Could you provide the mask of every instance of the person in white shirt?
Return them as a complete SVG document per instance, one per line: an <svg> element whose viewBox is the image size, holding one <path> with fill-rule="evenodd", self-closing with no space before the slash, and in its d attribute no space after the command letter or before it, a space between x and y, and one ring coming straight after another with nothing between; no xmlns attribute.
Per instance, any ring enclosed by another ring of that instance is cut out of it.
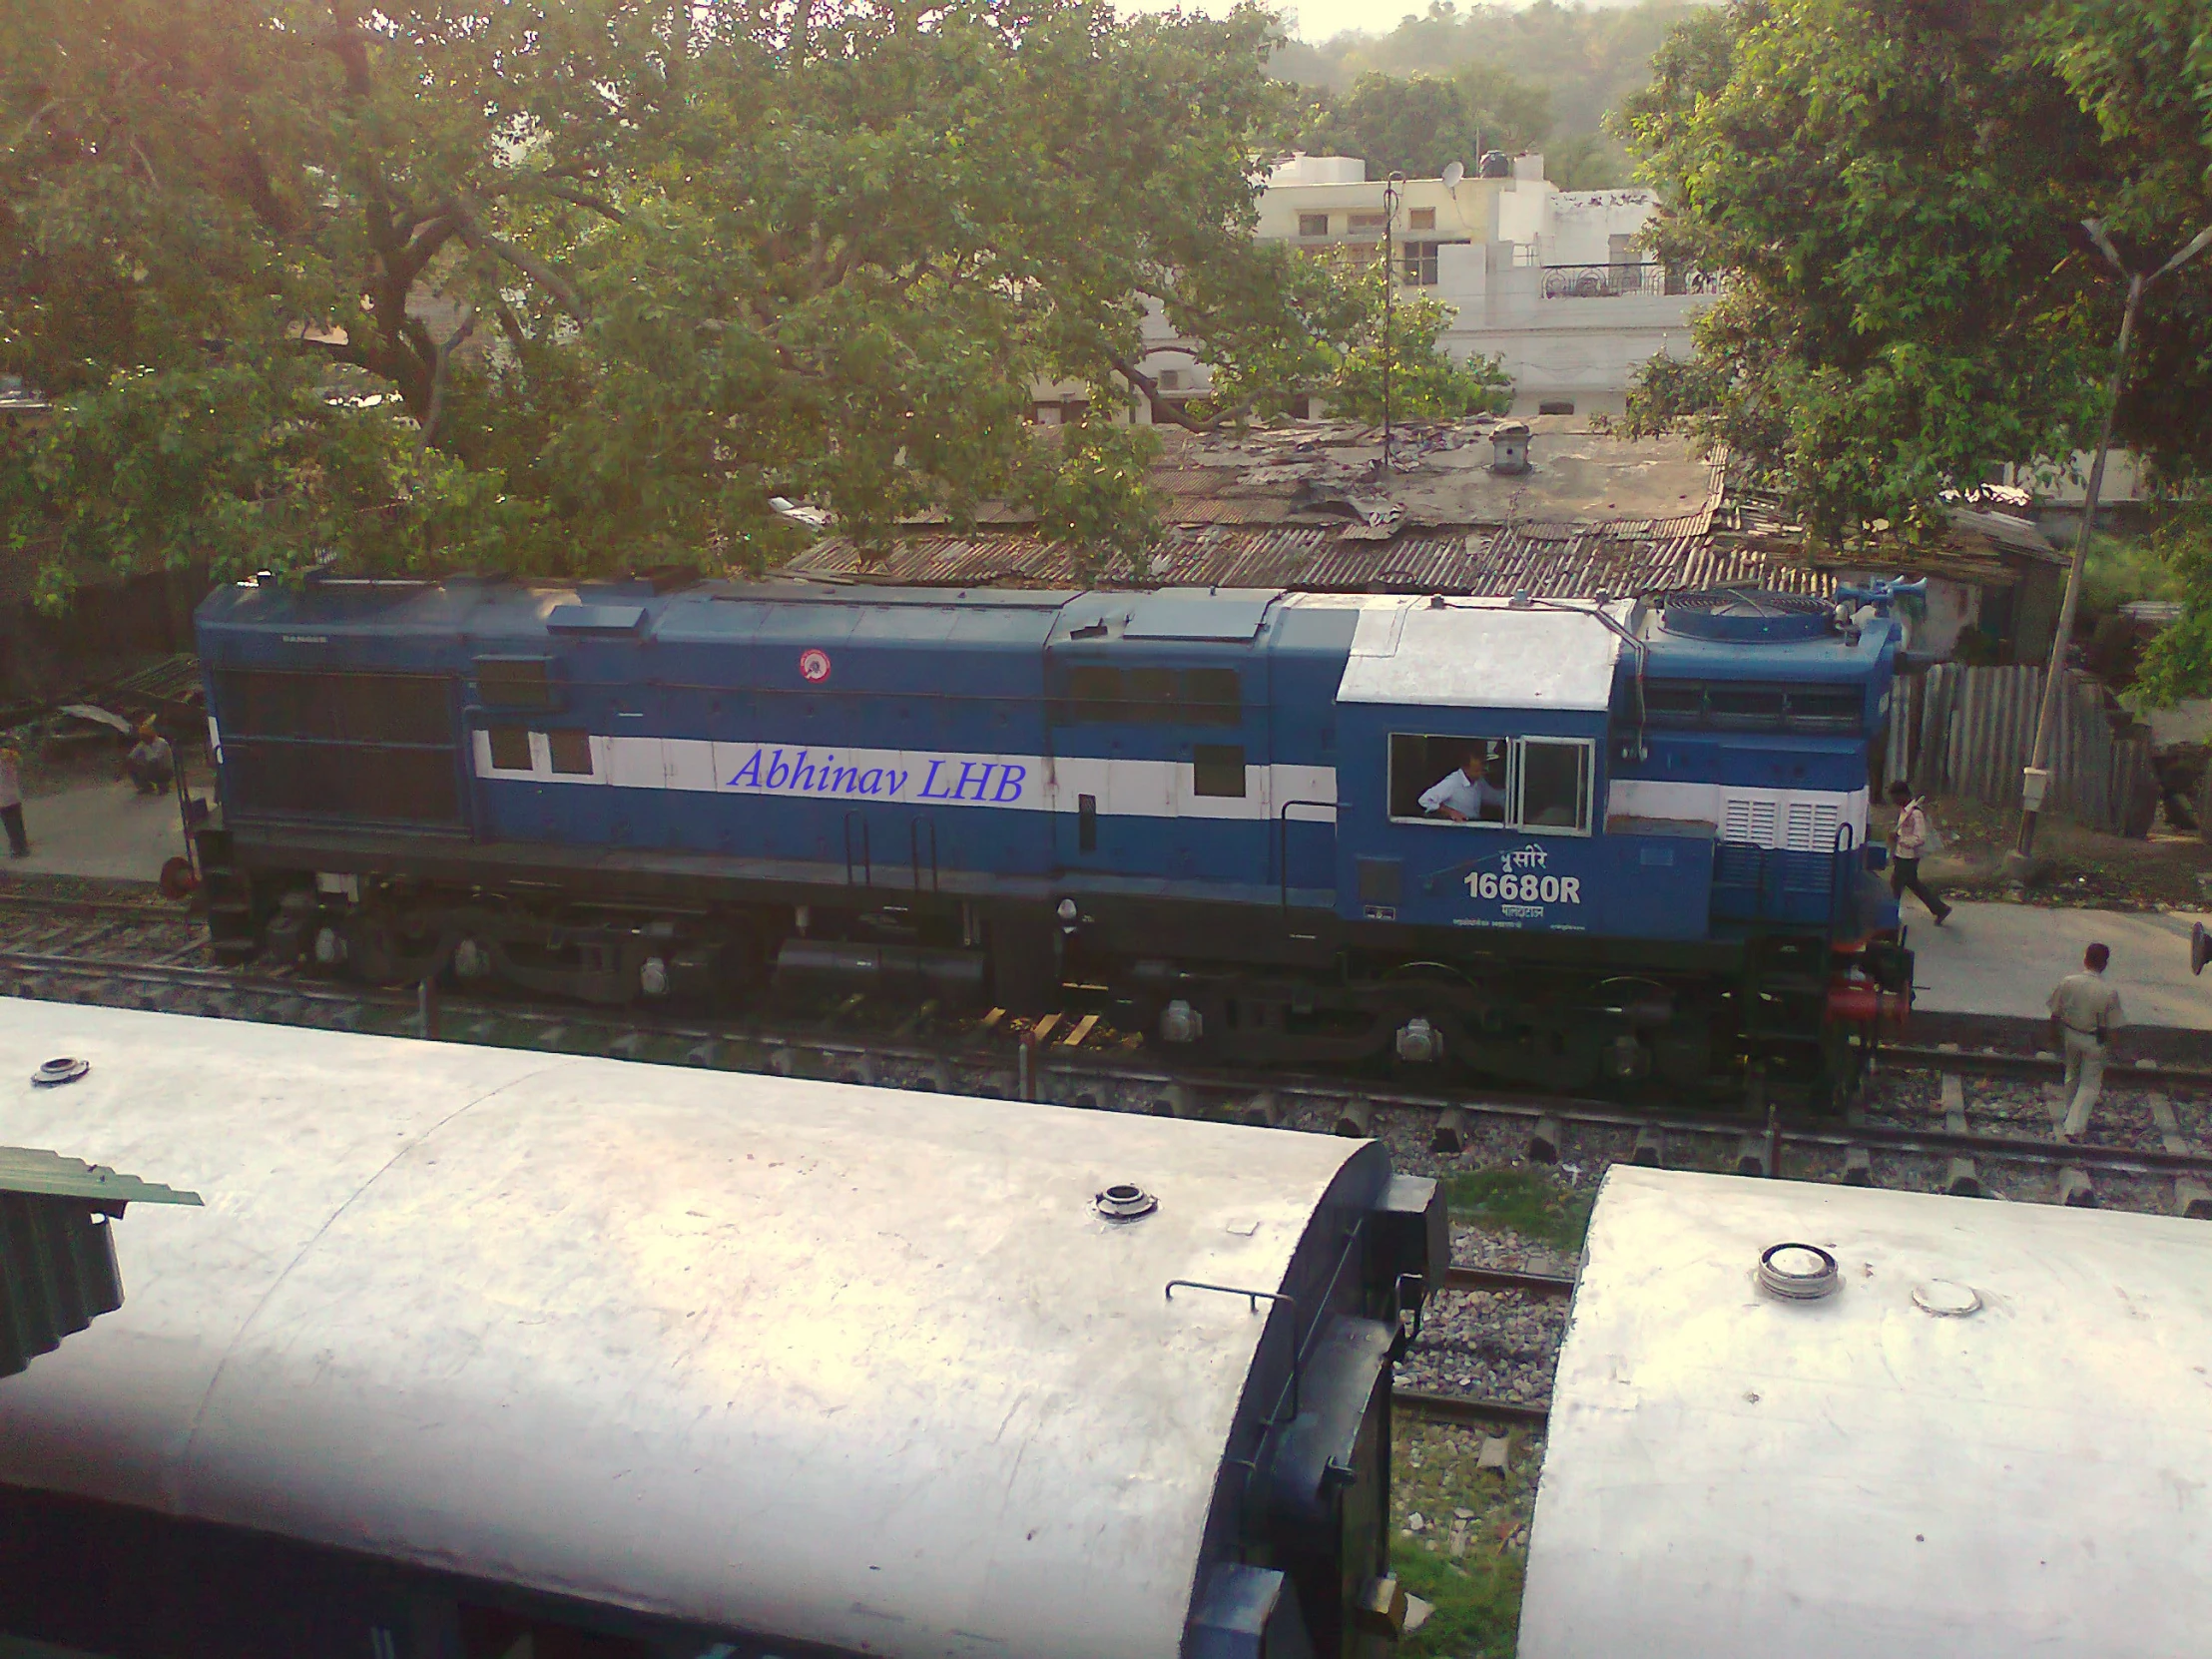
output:
<svg viewBox="0 0 2212 1659"><path fill-rule="evenodd" d="M1925 883L1919 873L1930 832L1924 802L1914 796L1909 784L1901 780L1891 784L1888 794L1900 811L1891 847L1891 884L1894 896L1901 898L1910 889L1929 909L1939 927L1951 913L1951 906Z"/></svg>
<svg viewBox="0 0 2212 1659"><path fill-rule="evenodd" d="M148 720L139 727L139 741L126 758L125 769L141 794L159 793L169 788L175 777L174 753L168 741L162 737L153 721Z"/></svg>
<svg viewBox="0 0 2212 1659"><path fill-rule="evenodd" d="M1424 813L1458 823L1503 823L1505 799L1503 789L1488 779L1484 747L1476 744L1468 749L1461 766L1452 770L1417 799Z"/></svg>

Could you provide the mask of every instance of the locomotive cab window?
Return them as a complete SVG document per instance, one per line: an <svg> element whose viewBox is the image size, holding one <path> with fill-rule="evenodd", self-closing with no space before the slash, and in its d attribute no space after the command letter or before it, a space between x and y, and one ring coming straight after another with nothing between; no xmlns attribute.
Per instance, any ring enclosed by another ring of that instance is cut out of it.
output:
<svg viewBox="0 0 2212 1659"><path fill-rule="evenodd" d="M1521 828L1584 833L1589 831L1593 744L1586 740L1527 739L1519 743L1518 809L1515 820Z"/></svg>
<svg viewBox="0 0 2212 1659"><path fill-rule="evenodd" d="M1497 827L1506 825L1510 781L1510 746L1509 740L1394 734L1389 739L1389 815L1392 819Z"/></svg>
<svg viewBox="0 0 2212 1659"><path fill-rule="evenodd" d="M1586 739L1508 739L1437 735L1392 734L1389 741L1388 815L1392 820L1464 828L1497 828L1579 834L1590 833L1594 788L1594 742Z"/></svg>

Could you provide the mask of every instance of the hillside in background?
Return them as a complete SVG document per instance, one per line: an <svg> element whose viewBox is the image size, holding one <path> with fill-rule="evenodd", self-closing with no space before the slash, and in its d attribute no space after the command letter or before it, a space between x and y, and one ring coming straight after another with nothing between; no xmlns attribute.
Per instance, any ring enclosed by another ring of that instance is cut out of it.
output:
<svg viewBox="0 0 2212 1659"><path fill-rule="evenodd" d="M1453 83L1466 110L1466 127L1496 135L1504 147L1544 147L1549 175L1567 188L1605 188L1627 182L1629 158L1602 130L1603 116L1649 80L1650 59L1672 27L1707 7L1708 0L1645 0L1626 6L1561 5L1545 0L1523 9L1432 0L1425 15L1406 14L1388 34L1345 33L1316 46L1294 41L1275 56L1272 73L1314 90L1314 109L1295 141L1309 150L1407 125L1346 114L1343 107L1354 93L1369 113L1389 100L1383 77ZM1404 166L1409 157L1380 154L1389 140L1377 136L1374 156L1357 147L1343 153L1366 155L1373 174ZM1405 98L1431 116L1436 93L1406 90ZM1483 116L1505 118L1483 126Z"/></svg>

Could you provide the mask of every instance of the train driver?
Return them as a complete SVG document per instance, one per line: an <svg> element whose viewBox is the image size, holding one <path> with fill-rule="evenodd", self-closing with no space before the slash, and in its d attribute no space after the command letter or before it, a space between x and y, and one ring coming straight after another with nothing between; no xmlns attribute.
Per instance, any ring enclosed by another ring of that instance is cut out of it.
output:
<svg viewBox="0 0 2212 1659"><path fill-rule="evenodd" d="M1460 764L1419 797L1419 805L1428 816L1460 823L1503 824L1505 813L1504 768L1502 747L1479 743L1469 746Z"/></svg>

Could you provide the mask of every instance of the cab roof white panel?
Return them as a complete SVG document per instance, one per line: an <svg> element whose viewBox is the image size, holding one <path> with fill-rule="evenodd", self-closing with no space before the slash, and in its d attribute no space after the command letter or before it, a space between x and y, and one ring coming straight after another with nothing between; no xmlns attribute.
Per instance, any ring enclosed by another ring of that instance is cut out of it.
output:
<svg viewBox="0 0 2212 1659"><path fill-rule="evenodd" d="M0 1002L0 1140L108 1163L202 1193L206 1210L135 1206L116 1231L126 1303L0 1386L0 1480L242 1525L683 1618L895 1655L1176 1655L1221 1456L1264 1321L1240 1297L1163 1295L1170 1278L1273 1290L1332 1182L1360 1185L1384 1161L1380 1146L1216 1125L7 999ZM1092 1195L1125 1180L1159 1195L1154 1216L1118 1226L1094 1216ZM81 1082L34 1090L30 1072L57 1052L91 1060Z"/></svg>
<svg viewBox="0 0 2212 1659"><path fill-rule="evenodd" d="M1555 1383L1517 1647L1522 1659L2139 1659L2204 1651L2212 1605L2212 1227L2172 1218L1614 1166L1600 1193ZM1792 1304L1755 1287L1761 1252L1786 1241L1814 1244L1837 1258L1842 1287L1824 1300Z"/></svg>
<svg viewBox="0 0 2212 1659"><path fill-rule="evenodd" d="M1503 600L1451 599L1440 605L1418 598L1361 607L1354 643L1338 693L1339 703L1583 711L1602 711L1610 707L1616 664L1624 642L1593 607L1546 600L1522 607ZM1607 607L1614 619L1626 618L1629 605Z"/></svg>

